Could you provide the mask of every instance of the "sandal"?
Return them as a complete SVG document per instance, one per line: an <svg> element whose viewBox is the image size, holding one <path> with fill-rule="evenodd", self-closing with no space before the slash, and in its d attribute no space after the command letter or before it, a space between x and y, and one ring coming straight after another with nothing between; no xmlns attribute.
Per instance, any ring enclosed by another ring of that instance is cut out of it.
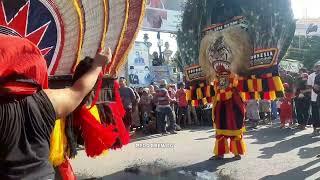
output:
<svg viewBox="0 0 320 180"><path fill-rule="evenodd" d="M241 160L241 156L240 155L236 155L232 158L235 160Z"/></svg>
<svg viewBox="0 0 320 180"><path fill-rule="evenodd" d="M211 160L223 160L224 158L223 154L222 156L220 155L217 156L213 156L210 158L208 159Z"/></svg>

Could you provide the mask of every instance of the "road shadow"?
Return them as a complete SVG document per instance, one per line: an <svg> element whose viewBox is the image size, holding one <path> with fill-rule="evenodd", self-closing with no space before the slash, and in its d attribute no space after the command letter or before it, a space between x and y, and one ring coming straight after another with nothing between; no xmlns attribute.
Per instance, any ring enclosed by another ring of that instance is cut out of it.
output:
<svg viewBox="0 0 320 180"><path fill-rule="evenodd" d="M318 138L312 138L309 134L305 134L305 135L298 136L287 140L284 140L278 143L271 147L266 147L260 150L262 154L262 155L257 158L268 159L269 159L273 157L275 154L279 154L286 153L297 148L300 148L309 144L311 144L319 141L320 139Z"/></svg>
<svg viewBox="0 0 320 180"><path fill-rule="evenodd" d="M282 180L286 179L295 180L301 180L306 179L311 176L312 176L320 171L320 167L319 165L311 169L309 169L313 166L314 166L320 162L320 159L316 159L318 160L315 160L306 164L295 168L279 174L277 175L270 175L263 178L260 180Z"/></svg>
<svg viewBox="0 0 320 180"><path fill-rule="evenodd" d="M265 126L259 127L256 129L248 129L246 133L245 132L246 138L247 139L253 139L256 141L251 144L264 144L272 142L276 142L284 140L288 137L293 135L300 130L287 128L285 129L280 129L280 127L279 123L274 123L276 124Z"/></svg>
<svg viewBox="0 0 320 180"><path fill-rule="evenodd" d="M215 135L210 135L212 136L202 138L198 138L194 139L194 140L198 141L210 139L215 138Z"/></svg>
<svg viewBox="0 0 320 180"><path fill-rule="evenodd" d="M314 147L312 148L306 147L302 148L300 148L298 154L298 156L302 159L307 159L316 157L319 153L320 155L320 147Z"/></svg>
<svg viewBox="0 0 320 180"><path fill-rule="evenodd" d="M132 133L130 137L131 139L130 141L131 143L140 141L145 140L153 139L158 138L165 136L170 136L170 134L164 134L166 135L159 134L155 134L147 135L145 134L141 131L137 131L133 133ZM190 132L209 131L207 132L209 133L213 132L212 127L202 126L194 126L187 128L180 130L182 131L177 131L179 135L179 132L187 131ZM211 137L211 136L207 138L207 139Z"/></svg>
<svg viewBox="0 0 320 180"><path fill-rule="evenodd" d="M209 129L207 132L208 133L214 133L215 131L212 126L210 131Z"/></svg>
<svg viewBox="0 0 320 180"><path fill-rule="evenodd" d="M145 165L135 166L131 167L119 172L99 178L97 179L106 180L116 180L114 179L121 180L174 180L178 179L189 180L204 179L203 177L207 177L205 179L219 179L232 179L218 172L218 167L233 161L233 159L225 159L217 161L211 160L207 160L193 165L174 168L157 166L154 167L149 165Z"/></svg>
<svg viewBox="0 0 320 180"><path fill-rule="evenodd" d="M184 129L190 132L206 131L210 132L211 130L212 132L212 126L193 126L189 128Z"/></svg>
<svg viewBox="0 0 320 180"><path fill-rule="evenodd" d="M159 138L164 136L168 136L170 134L166 135L158 134L149 135L145 135L141 134L142 135L136 135L131 137L130 143L137 142L139 141L152 139Z"/></svg>

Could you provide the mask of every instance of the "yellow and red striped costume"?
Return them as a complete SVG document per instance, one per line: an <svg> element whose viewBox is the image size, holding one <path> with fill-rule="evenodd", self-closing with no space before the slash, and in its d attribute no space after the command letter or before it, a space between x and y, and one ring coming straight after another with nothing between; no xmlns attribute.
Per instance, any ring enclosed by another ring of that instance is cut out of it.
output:
<svg viewBox="0 0 320 180"><path fill-rule="evenodd" d="M187 94L187 98L193 106L197 106L201 104L213 103L213 115L214 127L216 130L216 140L214 150L214 155L222 155L231 152L236 155L243 154L246 152L246 147L242 137L245 130L244 121L245 108L243 102L249 99L254 99L258 100L263 99L273 100L283 96L284 89L278 73L268 73L259 76L255 75L247 77L240 77L231 73L229 80L229 85L225 88L219 88L219 80L215 79L212 84L207 84L203 82L199 83L193 83ZM230 146L228 143L228 139L230 139Z"/></svg>
<svg viewBox="0 0 320 180"><path fill-rule="evenodd" d="M239 92L236 89L238 85L238 77L234 75L230 76L228 81L229 85L225 88L220 88L218 79L215 79L214 82L215 95L213 98L213 117L214 125L216 129L216 140L214 150L214 154L220 156L230 152L230 151L235 155L242 155L246 152L246 148L245 144L243 140L243 133L245 130L244 126L245 110L244 104ZM230 147L228 144L228 139L230 139Z"/></svg>

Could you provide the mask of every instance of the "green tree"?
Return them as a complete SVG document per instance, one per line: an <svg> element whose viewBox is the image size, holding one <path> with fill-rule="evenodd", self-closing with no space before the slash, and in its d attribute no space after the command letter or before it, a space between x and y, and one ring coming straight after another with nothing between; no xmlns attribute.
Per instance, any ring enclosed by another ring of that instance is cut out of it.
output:
<svg viewBox="0 0 320 180"><path fill-rule="evenodd" d="M201 39L202 21L205 21L207 17L206 18L205 10L206 4L206 0L187 0L184 6L184 12L182 18L181 30L178 31L177 36L177 40L179 49L179 53L177 55L178 64L182 67L184 67L188 65L197 64L198 60L199 48Z"/></svg>
<svg viewBox="0 0 320 180"><path fill-rule="evenodd" d="M315 63L320 59L320 37L316 36L304 37L306 36L295 36L285 57L287 59L292 59L297 60L303 63L303 65L307 68L312 68Z"/></svg>

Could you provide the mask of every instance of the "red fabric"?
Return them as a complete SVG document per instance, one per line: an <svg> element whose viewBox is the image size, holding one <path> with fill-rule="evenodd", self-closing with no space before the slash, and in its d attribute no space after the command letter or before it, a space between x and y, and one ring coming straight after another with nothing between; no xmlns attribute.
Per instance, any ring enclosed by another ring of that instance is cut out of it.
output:
<svg viewBox="0 0 320 180"><path fill-rule="evenodd" d="M11 92L8 93L13 94L13 91L15 95L22 95L33 94L37 92L37 88L33 85L19 82L10 82L6 83L4 88L5 88ZM1 93L1 89L0 91Z"/></svg>
<svg viewBox="0 0 320 180"><path fill-rule="evenodd" d="M241 129L244 125L245 105L240 96L238 92L234 90L233 94L231 99L222 101L218 101L214 109L215 117L214 121L217 129L230 130L237 130Z"/></svg>
<svg viewBox="0 0 320 180"><path fill-rule="evenodd" d="M195 100L194 102L194 106L197 107L199 106L199 100Z"/></svg>
<svg viewBox="0 0 320 180"><path fill-rule="evenodd" d="M269 91L275 91L276 90L275 85L273 79L274 78L268 78L268 85Z"/></svg>
<svg viewBox="0 0 320 180"><path fill-rule="evenodd" d="M234 103L237 107L239 107L240 110L242 114L242 116L245 116L245 103L243 102L241 97L239 93L236 89L233 89L233 94L232 99Z"/></svg>
<svg viewBox="0 0 320 180"><path fill-rule="evenodd" d="M208 97L207 100L208 103L212 103L212 98L210 97Z"/></svg>
<svg viewBox="0 0 320 180"><path fill-rule="evenodd" d="M76 121L75 124L79 124L82 131L82 137L84 141L85 149L86 152L88 157L93 157L101 155L105 150L109 149L113 146L116 141L117 137L119 136L118 132L115 132L115 126L111 125L107 127L105 127L98 122L85 106L84 106L79 110L77 110L74 114L74 120Z"/></svg>
<svg viewBox="0 0 320 180"><path fill-rule="evenodd" d="M245 150L242 148L244 148L241 143L242 140L243 142L243 136L241 136L241 138L237 140L236 141L236 137L230 137L230 151L236 155L244 155Z"/></svg>
<svg viewBox="0 0 320 180"><path fill-rule="evenodd" d="M244 88L243 85L244 81L243 80L239 80L238 83L238 88L240 92L244 92Z"/></svg>
<svg viewBox="0 0 320 180"><path fill-rule="evenodd" d="M226 94L224 93L220 93L220 98L221 100L225 100L226 98Z"/></svg>
<svg viewBox="0 0 320 180"><path fill-rule="evenodd" d="M77 179L74 173L71 165L68 158L66 158L66 159L62 164L58 166L58 170L62 180L75 180Z"/></svg>
<svg viewBox="0 0 320 180"><path fill-rule="evenodd" d="M221 109L222 103L220 102L218 102L214 108L214 116L215 114L214 118L214 122L217 129L220 129L221 127L221 122L220 124L221 119L220 114L221 116Z"/></svg>
<svg viewBox="0 0 320 180"><path fill-rule="evenodd" d="M0 77L4 79L4 80L8 77L14 75L21 75L27 79L33 80L44 89L48 88L48 82L47 67L46 62L41 53L39 49L34 44L27 40L19 37L15 37L3 35L0 35ZM5 83L2 87L10 89L10 94L31 94L35 91L30 91L30 86L26 85L26 90L20 85L16 87L15 85L8 87Z"/></svg>
<svg viewBox="0 0 320 180"><path fill-rule="evenodd" d="M282 102L280 106L280 118L281 124L290 123L292 123L293 119L293 115L292 102L292 96L294 96L290 93L285 93L285 97L284 97Z"/></svg>
<svg viewBox="0 0 320 180"><path fill-rule="evenodd" d="M225 146L225 142L227 138L223 136L218 136L220 135L216 136L216 141L218 141L218 154L216 155L221 156L227 153L227 150Z"/></svg>
<svg viewBox="0 0 320 180"><path fill-rule="evenodd" d="M186 96L186 90L184 89L179 89L176 93L176 97L178 102L178 106L180 107L184 107L188 106L188 104Z"/></svg>
<svg viewBox="0 0 320 180"><path fill-rule="evenodd" d="M253 79L253 87L254 91L257 91L258 89L258 84L257 79Z"/></svg>
<svg viewBox="0 0 320 180"><path fill-rule="evenodd" d="M237 129L236 121L237 121L235 113L226 113L226 120L227 126L228 128L234 130L232 129ZM226 104L225 108L228 110L234 109L233 108L234 102L230 101L227 101Z"/></svg>
<svg viewBox="0 0 320 180"><path fill-rule="evenodd" d="M265 92L264 95L264 99L270 99L270 95L269 92Z"/></svg>
<svg viewBox="0 0 320 180"><path fill-rule="evenodd" d="M114 118L116 122L116 126L118 130L121 143L120 145L115 145L111 148L114 149L120 148L124 145L128 144L130 141L130 137L129 133L125 127L124 123L123 122L123 117L125 116L125 112L126 113L121 100L119 89L120 88L118 82L115 81L114 84L115 98L115 102L110 103L109 106L113 113Z"/></svg>

